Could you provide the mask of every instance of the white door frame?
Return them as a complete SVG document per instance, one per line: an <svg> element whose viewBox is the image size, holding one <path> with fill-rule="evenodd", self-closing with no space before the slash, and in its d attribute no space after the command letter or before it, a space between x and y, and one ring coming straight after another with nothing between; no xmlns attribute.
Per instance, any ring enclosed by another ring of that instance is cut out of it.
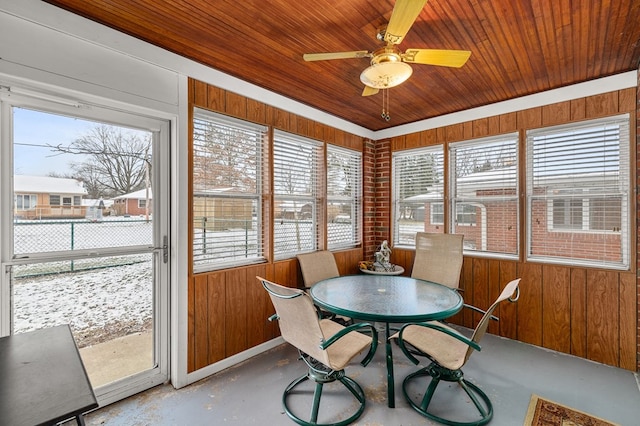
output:
<svg viewBox="0 0 640 426"><path fill-rule="evenodd" d="M153 184L154 191L153 204L154 249L150 248L158 262L154 262L156 281L154 327L154 349L157 366L119 382L103 386L97 394L100 405L106 405L168 380L170 361L170 267L173 256L168 256L167 263L163 262L162 244L165 236L171 252L171 224L170 195L171 175L165 171L170 170L170 153L175 141L177 117L160 112L150 111L109 101L84 103L68 96L65 90L60 89L60 95L26 89L19 85L1 86L0 91L0 194L0 262L3 266L0 276L0 337L10 333L11 314L9 268L15 262L13 258L12 233L13 179L12 106L27 107L33 109L133 127L153 132ZM43 261L48 260L46 255L31 257ZM99 251L109 254L109 249Z"/></svg>

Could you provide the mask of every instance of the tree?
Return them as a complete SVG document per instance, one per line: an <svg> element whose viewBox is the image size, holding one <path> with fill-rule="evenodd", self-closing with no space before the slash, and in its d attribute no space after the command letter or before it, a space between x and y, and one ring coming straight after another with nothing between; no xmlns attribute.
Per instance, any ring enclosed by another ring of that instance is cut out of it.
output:
<svg viewBox="0 0 640 426"><path fill-rule="evenodd" d="M209 188L230 189L236 192L253 193L257 192L258 179L257 175L259 156L257 149L259 141L254 144L246 142L247 136L243 131L206 122L202 124L198 138L193 142L197 153L194 157L193 163L194 173L194 189Z"/></svg>
<svg viewBox="0 0 640 426"><path fill-rule="evenodd" d="M128 132L119 127L101 124L90 130L88 134L77 139L68 146L59 145L52 147L55 152L83 155L85 159L71 165L74 178L82 180L90 198L111 197L132 192L149 186L150 166L151 135L138 132Z"/></svg>
<svg viewBox="0 0 640 426"><path fill-rule="evenodd" d="M401 176L397 188L398 198L400 202L399 207L400 219L410 219L414 217L416 208L425 204L423 202L409 201L404 201L408 198L433 192L435 187L441 186L441 178L439 171L441 167L438 157L431 153L414 155L403 157L399 157L396 163L396 175Z"/></svg>

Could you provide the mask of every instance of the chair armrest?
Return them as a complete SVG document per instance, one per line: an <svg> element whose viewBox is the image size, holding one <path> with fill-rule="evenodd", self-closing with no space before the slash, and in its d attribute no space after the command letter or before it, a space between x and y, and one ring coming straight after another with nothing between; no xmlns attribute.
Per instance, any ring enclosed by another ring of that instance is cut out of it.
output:
<svg viewBox="0 0 640 426"><path fill-rule="evenodd" d="M445 327L437 323L433 322L434 323L410 323L403 325L398 334L398 344L405 355L416 365L420 362L405 345L403 335L405 328L412 325L433 329L448 335L460 341L473 348L474 350L481 351L481 347L478 343L455 331Z"/></svg>
<svg viewBox="0 0 640 426"><path fill-rule="evenodd" d="M472 310L483 315L487 312L475 306L467 304L465 304L464 303L463 308L467 308ZM493 315L491 315L490 318L492 320L499 321L499 318Z"/></svg>
<svg viewBox="0 0 640 426"><path fill-rule="evenodd" d="M361 362L361 366L366 366L372 359L374 355L377 348L378 340L378 332L372 324L368 323L355 323L344 328L329 338L324 341L320 344L320 347L323 351L341 338L350 333L358 330L364 328L368 328L371 330L371 334L372 340L369 351L365 357Z"/></svg>

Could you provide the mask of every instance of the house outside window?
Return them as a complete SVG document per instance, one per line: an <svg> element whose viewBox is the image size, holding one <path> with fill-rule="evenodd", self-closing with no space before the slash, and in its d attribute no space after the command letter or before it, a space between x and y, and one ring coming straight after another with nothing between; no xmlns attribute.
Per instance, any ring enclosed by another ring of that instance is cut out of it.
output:
<svg viewBox="0 0 640 426"><path fill-rule="evenodd" d="M322 143L300 136L281 131L275 129L273 147L273 174L274 212L273 216L274 248L274 259L278 260L293 257L298 253L311 252L319 248L318 238L319 232L318 226L319 220L323 213L320 198L321 191L319 186L322 181L320 173L324 171Z"/></svg>
<svg viewBox="0 0 640 426"><path fill-rule="evenodd" d="M436 145L428 147L392 153L392 204L393 242L394 246L415 247L415 232L444 232L442 203L444 198L444 160L443 145Z"/></svg>
<svg viewBox="0 0 640 426"><path fill-rule="evenodd" d="M267 147L267 127L197 108L194 110L193 127L193 168L192 172L193 192L192 206L193 212L193 257L194 271L199 272L265 261L263 225L263 164Z"/></svg>
<svg viewBox="0 0 640 426"><path fill-rule="evenodd" d="M527 133L527 229L528 233L527 258L552 263L563 263L619 269L628 269L630 264L628 245L630 230L629 193L630 181L629 116L625 115L554 127L532 130Z"/></svg>
<svg viewBox="0 0 640 426"><path fill-rule="evenodd" d="M362 153L330 145L327 145L327 236L329 249L336 249L354 247L361 243L361 233L360 229L361 215L362 185Z"/></svg>
<svg viewBox="0 0 640 426"><path fill-rule="evenodd" d="M519 205L518 200L518 133L502 135L449 144L450 208L450 232L464 235L464 250L506 258L516 258L518 254Z"/></svg>

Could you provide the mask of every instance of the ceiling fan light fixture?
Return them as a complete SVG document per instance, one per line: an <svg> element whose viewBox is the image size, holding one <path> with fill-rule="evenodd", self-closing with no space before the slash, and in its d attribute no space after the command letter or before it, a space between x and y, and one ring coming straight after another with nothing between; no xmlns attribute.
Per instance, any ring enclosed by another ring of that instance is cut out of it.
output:
<svg viewBox="0 0 640 426"><path fill-rule="evenodd" d="M388 62L382 62L373 64L364 70L361 74L360 79L362 83L370 87L378 89L384 89L397 86L406 81L412 74L412 67L406 63L397 61L390 61Z"/></svg>

